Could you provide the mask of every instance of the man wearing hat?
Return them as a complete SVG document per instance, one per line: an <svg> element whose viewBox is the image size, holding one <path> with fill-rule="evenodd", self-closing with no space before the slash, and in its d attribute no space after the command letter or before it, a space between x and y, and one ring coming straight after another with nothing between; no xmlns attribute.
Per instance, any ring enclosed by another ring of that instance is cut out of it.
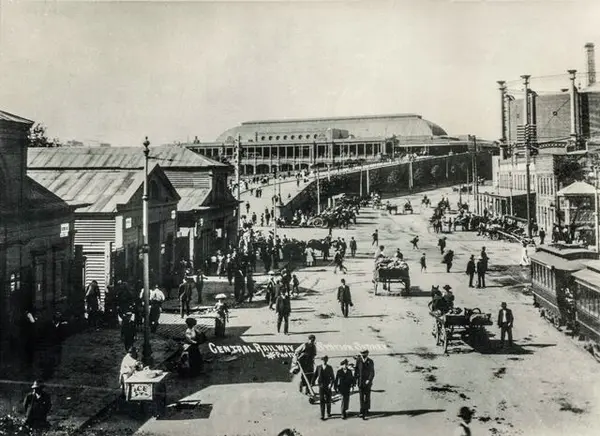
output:
<svg viewBox="0 0 600 436"><path fill-rule="evenodd" d="M502 301L501 306L498 315L497 324L501 331L501 346L505 346L504 345L505 338L508 333L508 343L511 347L513 343L512 333L512 329L514 320L512 311L507 308L507 303Z"/></svg>
<svg viewBox="0 0 600 436"><path fill-rule="evenodd" d="M349 407L349 402L351 390L355 383L354 378L352 372L348 367L348 359L342 360L340 369L337 372L335 380L335 388L336 392L340 393L342 398L341 405L341 411L342 419L347 419L347 411Z"/></svg>
<svg viewBox="0 0 600 436"><path fill-rule="evenodd" d="M332 390L335 380L333 369L328 363L328 356L324 355L321 359L323 363L317 367L312 380L312 385L318 384L319 388L320 406L321 420L325 420L325 410L327 410L327 417L331 417L331 410Z"/></svg>
<svg viewBox="0 0 600 436"><path fill-rule="evenodd" d="M315 343L316 339L315 335L308 335L308 341L299 346L295 351L298 362L308 380L312 377L314 370L314 362L317 352ZM305 378L301 376L299 388L301 393L305 387L307 393L308 389Z"/></svg>
<svg viewBox="0 0 600 436"><path fill-rule="evenodd" d="M25 415L24 424L32 428L46 428L50 425L47 420L47 416L51 408L51 400L49 394L44 391L42 383L36 380L31 387L32 391L26 395L23 403L23 407L25 411Z"/></svg>
<svg viewBox="0 0 600 436"><path fill-rule="evenodd" d="M455 436L471 436L471 431L469 425L472 419L474 412L468 407L464 406L459 409L458 417L462 419L461 420L458 427L455 432Z"/></svg>
<svg viewBox="0 0 600 436"><path fill-rule="evenodd" d="M189 317L190 311L190 304L192 297L194 286L193 279L190 277L185 277L179 288L180 314L181 318L184 318L184 314Z"/></svg>
<svg viewBox="0 0 600 436"><path fill-rule="evenodd" d="M370 408L370 398L372 386L372 382L374 378L375 373L373 360L368 357L369 351L365 349L361 352L361 356L357 358L357 361L355 367L355 382L359 389L360 407L360 415L365 421Z"/></svg>
<svg viewBox="0 0 600 436"><path fill-rule="evenodd" d="M473 283L474 275L476 271L476 263L475 265L474 255L470 255L470 258L467 264L466 271L466 273L469 277L469 287L471 288L473 287Z"/></svg>
<svg viewBox="0 0 600 436"><path fill-rule="evenodd" d="M454 307L454 300L455 298L451 290L452 289L450 285L446 285L442 288L446 291L443 297L444 301L444 304L446 311L451 311Z"/></svg>

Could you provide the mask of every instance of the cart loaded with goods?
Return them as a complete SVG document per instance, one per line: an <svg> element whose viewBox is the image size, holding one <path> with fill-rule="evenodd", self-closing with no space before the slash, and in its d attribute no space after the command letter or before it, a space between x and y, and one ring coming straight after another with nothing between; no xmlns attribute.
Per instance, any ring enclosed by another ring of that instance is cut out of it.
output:
<svg viewBox="0 0 600 436"><path fill-rule="evenodd" d="M400 293L406 295L410 294L410 285L409 266L405 261L395 258L380 257L377 261L376 260L373 280L374 286L374 292L377 296L379 282L383 284L383 289L391 293L392 293L391 287L392 283L399 283L403 285L403 288Z"/></svg>

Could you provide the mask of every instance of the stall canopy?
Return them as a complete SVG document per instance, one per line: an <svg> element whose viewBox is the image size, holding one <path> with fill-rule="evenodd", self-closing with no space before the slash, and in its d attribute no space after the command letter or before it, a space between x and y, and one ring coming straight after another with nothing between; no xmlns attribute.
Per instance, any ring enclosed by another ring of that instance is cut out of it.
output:
<svg viewBox="0 0 600 436"><path fill-rule="evenodd" d="M574 196L595 195L596 191L595 187L589 184L584 182L579 181L571 184L557 192L557 196Z"/></svg>

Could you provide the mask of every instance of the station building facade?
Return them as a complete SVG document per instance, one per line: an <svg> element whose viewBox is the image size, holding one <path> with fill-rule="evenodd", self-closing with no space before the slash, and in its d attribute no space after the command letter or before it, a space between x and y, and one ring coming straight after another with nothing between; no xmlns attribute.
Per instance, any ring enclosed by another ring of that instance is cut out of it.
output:
<svg viewBox="0 0 600 436"><path fill-rule="evenodd" d="M442 127L415 114L387 115L321 118L250 121L224 131L214 142L201 142L197 140L184 146L198 153L213 159L224 158L231 161L234 157L236 140L242 144L241 167L242 174L259 174L279 170L285 171L307 168L313 165L334 165L354 160L373 161L408 153L447 154L451 151L456 153L466 151L468 144L466 138L450 138Z"/></svg>

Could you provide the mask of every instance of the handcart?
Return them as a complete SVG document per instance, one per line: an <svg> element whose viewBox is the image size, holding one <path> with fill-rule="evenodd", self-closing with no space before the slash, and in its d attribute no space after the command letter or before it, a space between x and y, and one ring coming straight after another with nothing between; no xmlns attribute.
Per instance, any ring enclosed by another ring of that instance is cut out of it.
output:
<svg viewBox="0 0 600 436"><path fill-rule="evenodd" d="M374 294L377 295L378 287L378 283L383 283L383 288L392 294L391 287L391 283L399 283L403 284L404 288L400 293L406 295L410 294L410 280L408 267L404 269L400 268L387 269L385 268L374 269L374 275L373 279L374 287Z"/></svg>
<svg viewBox="0 0 600 436"><path fill-rule="evenodd" d="M312 381L308 379L301 365L298 365L301 376L306 383L308 392L308 400L310 404L319 404L320 400L319 393L315 391L314 386L312 386ZM336 394L332 396L331 402L333 403L341 399L341 395Z"/></svg>
<svg viewBox="0 0 600 436"><path fill-rule="evenodd" d="M456 309L448 313L443 314L439 311L430 311L430 315L434 318L434 327L432 333L436 340L436 344L442 347L444 353L447 353L448 343L452 340L454 332L460 332L465 339L469 338L478 343L484 345L489 346L489 340L485 330L485 326L493 325L490 313L482 313L479 308L470 309L466 308L464 310Z"/></svg>

